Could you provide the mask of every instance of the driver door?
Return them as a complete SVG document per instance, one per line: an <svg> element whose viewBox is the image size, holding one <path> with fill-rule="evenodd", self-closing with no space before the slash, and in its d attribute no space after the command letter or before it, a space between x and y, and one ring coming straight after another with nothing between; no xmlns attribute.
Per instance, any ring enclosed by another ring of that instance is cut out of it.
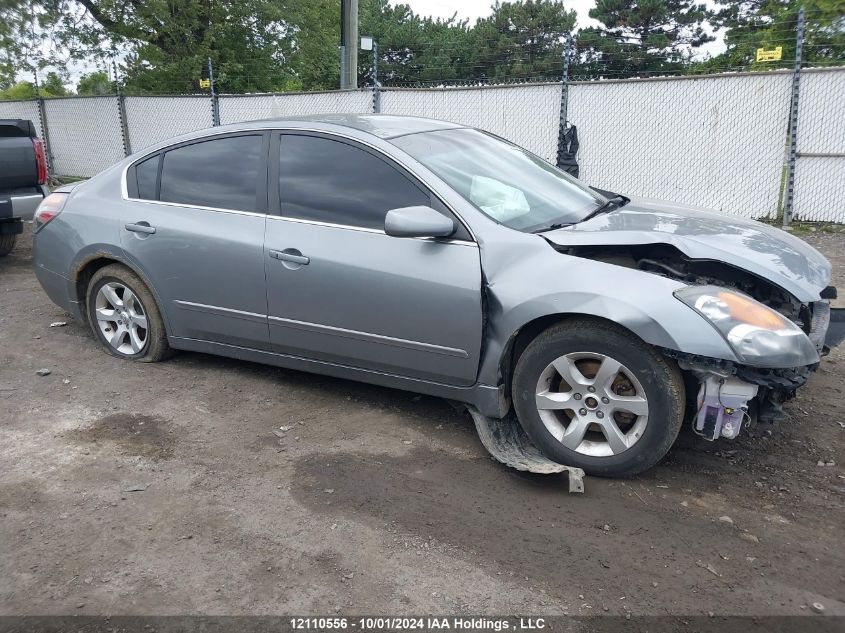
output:
<svg viewBox="0 0 845 633"><path fill-rule="evenodd" d="M408 174L380 153L342 138L312 133L277 134L271 146L271 213L267 218L264 259L271 347L274 351L358 368L457 385L474 384L478 369L482 330L480 257L477 245L469 239L392 238L383 232L384 216L392 208L433 204L433 196ZM439 211L449 213L441 204Z"/></svg>

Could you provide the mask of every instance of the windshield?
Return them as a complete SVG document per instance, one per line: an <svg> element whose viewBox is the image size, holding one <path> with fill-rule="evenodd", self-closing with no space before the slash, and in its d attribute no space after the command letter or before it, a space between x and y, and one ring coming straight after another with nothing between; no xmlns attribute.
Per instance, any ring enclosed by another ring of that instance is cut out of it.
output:
<svg viewBox="0 0 845 633"><path fill-rule="evenodd" d="M466 199L492 219L513 229L530 232L578 222L604 204L607 200L579 181L525 150L479 130L461 128L405 135L391 141L419 161L454 188Z"/></svg>

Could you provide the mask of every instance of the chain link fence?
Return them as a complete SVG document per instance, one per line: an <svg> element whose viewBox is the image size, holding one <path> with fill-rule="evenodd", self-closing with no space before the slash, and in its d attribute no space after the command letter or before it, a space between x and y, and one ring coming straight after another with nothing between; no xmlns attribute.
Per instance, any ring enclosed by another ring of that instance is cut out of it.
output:
<svg viewBox="0 0 845 633"><path fill-rule="evenodd" d="M845 72L839 71L801 73L795 178L793 216L796 220L845 222Z"/></svg>
<svg viewBox="0 0 845 633"><path fill-rule="evenodd" d="M485 129L523 146L554 163L562 120L577 126L580 148L577 155L581 179L594 186L629 194L703 206L746 217L774 219L782 214L789 117L791 75L790 71L584 82L420 88L381 88L381 113L438 118ZM47 142L51 172L58 176L90 177L120 159L131 149L134 153L168 138L213 125L212 99L208 95L63 98L32 101L0 101L0 118L30 118ZM794 192L794 219L845 223L845 99L845 69L802 70L797 133L797 156ZM366 90L279 94L217 96L221 123L325 113L371 113L374 105L372 88Z"/></svg>
<svg viewBox="0 0 845 633"><path fill-rule="evenodd" d="M136 152L171 137L212 126L212 112L210 99L204 96L182 96L178 97L125 97L126 124L131 150Z"/></svg>
<svg viewBox="0 0 845 633"><path fill-rule="evenodd" d="M574 83L570 88L568 118L582 130L579 157L581 177L594 186L633 195L658 198L716 209L728 213L748 217L774 219L778 214L789 105L790 75L768 73L676 79L619 80L602 83Z"/></svg>
<svg viewBox="0 0 845 633"><path fill-rule="evenodd" d="M101 171L122 159L125 154L119 123L118 103L115 97L85 97L81 98L62 98L45 101L45 110L49 139L49 151L52 163L51 168L54 174L89 174Z"/></svg>
<svg viewBox="0 0 845 633"><path fill-rule="evenodd" d="M412 115L440 119L484 129L525 147L550 162L555 162L557 151L557 133L560 115L561 84L532 84L528 85L422 89L386 89L381 91L381 110L382 114Z"/></svg>
<svg viewBox="0 0 845 633"><path fill-rule="evenodd" d="M320 114L351 113L370 113L372 106L372 92L368 90L355 90L353 91L340 91L236 96L224 95L219 97L221 124L226 124L259 119L274 118Z"/></svg>
<svg viewBox="0 0 845 633"><path fill-rule="evenodd" d="M44 133L40 117L39 106L37 101L6 101L0 100L0 119L23 119L32 121L35 124L39 137L44 138Z"/></svg>

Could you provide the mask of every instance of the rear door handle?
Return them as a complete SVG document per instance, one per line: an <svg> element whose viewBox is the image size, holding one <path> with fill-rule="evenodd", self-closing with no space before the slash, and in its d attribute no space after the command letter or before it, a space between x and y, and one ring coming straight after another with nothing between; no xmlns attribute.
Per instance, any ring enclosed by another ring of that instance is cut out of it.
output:
<svg viewBox="0 0 845 633"><path fill-rule="evenodd" d="M130 223L125 225L125 230L132 232L146 234L156 234L156 228L151 226L146 222L140 222L138 223Z"/></svg>
<svg viewBox="0 0 845 633"><path fill-rule="evenodd" d="M285 261L301 265L306 265L310 263L310 258L301 254L297 251L296 253L287 251L269 250L269 256L274 259Z"/></svg>

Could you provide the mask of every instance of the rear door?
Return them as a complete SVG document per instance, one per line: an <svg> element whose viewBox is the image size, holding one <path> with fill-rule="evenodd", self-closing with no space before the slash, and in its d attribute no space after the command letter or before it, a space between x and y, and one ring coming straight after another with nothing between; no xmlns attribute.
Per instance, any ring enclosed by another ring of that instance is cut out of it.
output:
<svg viewBox="0 0 845 633"><path fill-rule="evenodd" d="M271 209L282 213L268 216L265 245L268 311L272 348L278 352L382 372L459 385L470 385L476 380L481 340L481 274L478 248L463 227L455 240L392 238L383 232L385 214L391 208L432 204L445 214L450 212L406 171L375 150L342 138L304 133L286 133L275 138L270 157L277 160L271 175Z"/></svg>
<svg viewBox="0 0 845 633"><path fill-rule="evenodd" d="M269 349L269 337L266 316L266 293L264 276L263 245L267 204L267 156L270 134L258 131L200 139L167 149L131 167L126 174L130 202L124 206L121 243L125 251L152 283L167 315L170 335L259 349Z"/></svg>

